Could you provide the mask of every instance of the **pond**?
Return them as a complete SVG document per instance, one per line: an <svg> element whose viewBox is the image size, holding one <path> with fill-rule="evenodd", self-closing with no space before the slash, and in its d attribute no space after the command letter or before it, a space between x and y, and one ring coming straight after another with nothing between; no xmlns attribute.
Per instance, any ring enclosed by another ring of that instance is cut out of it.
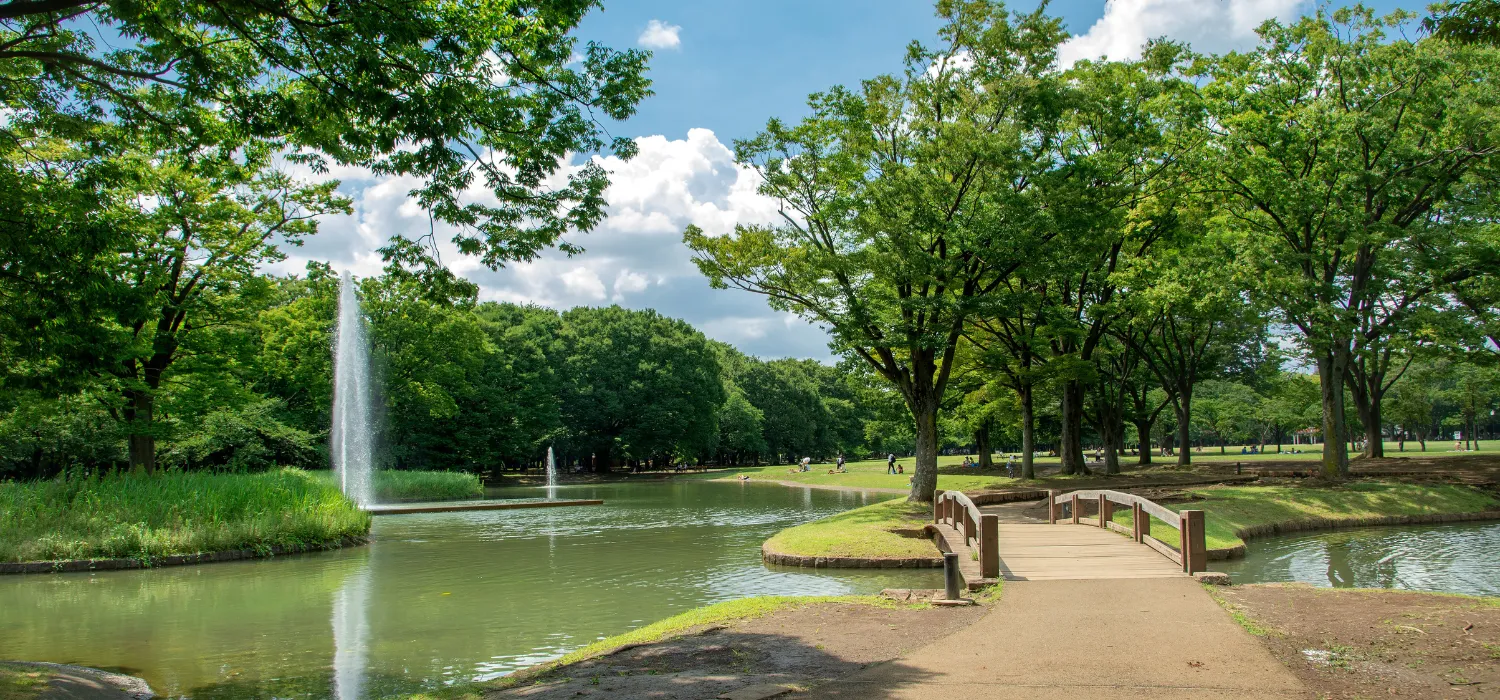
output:
<svg viewBox="0 0 1500 700"><path fill-rule="evenodd" d="M1362 528L1278 536L1250 541L1245 559L1213 563L1210 568L1228 573L1236 583L1299 582L1328 587L1390 588L1494 596L1500 595L1500 554L1500 522Z"/></svg>
<svg viewBox="0 0 1500 700"><path fill-rule="evenodd" d="M161 696L203 698L379 697L454 682L492 678L697 606L746 596L870 593L885 587L941 587L940 571L818 571L768 567L760 561L759 544L780 528L893 497L889 494L792 488L773 485L672 481L663 483L560 487L558 498L601 498L605 506L376 517L369 547L272 559L137 571L0 577L0 659L41 660L115 669L145 678ZM537 490L513 489L492 497L537 497Z"/></svg>

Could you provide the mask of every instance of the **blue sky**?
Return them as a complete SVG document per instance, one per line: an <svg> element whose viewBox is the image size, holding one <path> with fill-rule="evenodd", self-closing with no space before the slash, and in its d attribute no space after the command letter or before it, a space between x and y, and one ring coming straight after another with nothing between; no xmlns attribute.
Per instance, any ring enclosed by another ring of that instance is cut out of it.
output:
<svg viewBox="0 0 1500 700"><path fill-rule="evenodd" d="M698 0L605 0L606 7L586 18L578 36L619 48L648 48L655 52L649 67L655 93L631 120L610 126L611 134L637 138L641 155L629 162L605 159L613 173L609 219L593 232L568 237L587 251L571 258L553 252L534 262L491 271L449 249L443 257L450 267L481 285L481 298L562 307L617 303L630 308L651 308L688 321L712 336L758 356L830 358L825 334L814 326L768 308L760 297L735 290L712 290L692 265L679 237L689 223L714 233L731 231L734 224L770 221L774 205L755 193L754 177L733 163L731 141L753 135L771 116L794 119L804 115L807 94L899 69L906 45L914 39L932 41L939 24L930 3L920 0ZM1063 18L1074 39L1064 49L1064 57L1129 54L1147 39L1165 35L1209 52L1253 46L1253 28L1269 17L1293 18L1316 7L1315 3L1290 0L1071 0L1051 3L1048 11ZM379 273L377 249L390 235L425 235L429 220L406 195L415 183L341 168L342 190L355 200L355 213L322 221L322 233L276 269L298 272L308 259L325 260L361 275ZM1382 13L1400 7L1421 10L1423 3L1383 0L1367 4ZM1029 12L1036 2L1016 2L1012 8Z"/></svg>

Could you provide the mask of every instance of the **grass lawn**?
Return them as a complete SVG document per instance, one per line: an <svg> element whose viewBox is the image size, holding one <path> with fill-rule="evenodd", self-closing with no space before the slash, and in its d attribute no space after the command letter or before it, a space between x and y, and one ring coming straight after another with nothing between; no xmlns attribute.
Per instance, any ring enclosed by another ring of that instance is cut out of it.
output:
<svg viewBox="0 0 1500 700"><path fill-rule="evenodd" d="M753 480L778 481L816 485L826 485L853 488L885 488L906 490L915 466L914 458L908 457L897 460L906 469L904 474L888 474L885 460L869 460L845 463L847 474L827 474L833 464L813 464L810 472L798 472L795 467L784 465L740 468L710 473L705 477L721 479L747 475ZM938 489L977 490L987 488L996 488L1015 484L1017 480L1006 476L1001 472L980 472L976 469L964 470L961 466L963 456L939 456L939 470Z"/></svg>
<svg viewBox="0 0 1500 700"><path fill-rule="evenodd" d="M49 673L41 669L6 665L0 663L0 700L30 700L37 697L45 690L50 677Z"/></svg>
<svg viewBox="0 0 1500 700"><path fill-rule="evenodd" d="M29 482L0 481L0 562L101 558L143 558L223 550L322 546L369 532L370 516L344 497L329 479L294 468L249 474L164 473L149 476L129 474Z"/></svg>
<svg viewBox="0 0 1500 700"><path fill-rule="evenodd" d="M898 607L926 607L926 603L914 604L899 603L877 596L767 596L732 600L697 608L619 635L600 640L557 659L488 683L457 687L430 693L411 696L411 700L435 699L480 698L485 692L518 686L537 676L561 667L614 652L624 647L657 642L703 626L731 621L753 619L788 608L827 603L849 603L891 608Z"/></svg>
<svg viewBox="0 0 1500 700"><path fill-rule="evenodd" d="M766 542L767 547L777 552L807 556L877 557L901 558L936 557L936 549L931 541L923 538L905 537L890 531L897 528L919 528L932 520L932 510L929 504L910 504L904 498L892 500L839 513L829 517L780 531Z"/></svg>
<svg viewBox="0 0 1500 700"><path fill-rule="evenodd" d="M484 493L479 476L463 472L429 471L379 470L374 473L374 495L377 502L410 501L431 501L456 500L482 497Z"/></svg>
<svg viewBox="0 0 1500 700"><path fill-rule="evenodd" d="M1196 509L1205 511L1206 542L1208 549L1222 549L1244 544L1235 534L1240 529L1256 525L1311 519L1352 519L1393 515L1475 512L1500 508L1500 501L1468 486L1415 484L1384 482L1354 482L1340 487L1255 486L1206 487L1192 490L1202 500L1169 505L1176 511ZM1176 547L1178 540L1178 531L1153 517L1152 534L1158 539ZM1131 523L1130 510L1120 509L1115 512L1114 520L1128 527Z"/></svg>

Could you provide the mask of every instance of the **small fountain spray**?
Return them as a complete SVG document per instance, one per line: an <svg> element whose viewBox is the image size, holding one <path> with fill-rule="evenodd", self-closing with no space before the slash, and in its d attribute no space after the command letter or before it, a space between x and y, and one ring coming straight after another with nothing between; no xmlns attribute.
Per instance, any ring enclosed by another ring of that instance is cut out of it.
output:
<svg viewBox="0 0 1500 700"><path fill-rule="evenodd" d="M553 448L549 445L546 458L547 494L548 500L556 500L556 471Z"/></svg>
<svg viewBox="0 0 1500 700"><path fill-rule="evenodd" d="M346 271L341 280L334 357L334 395L331 440L333 466L344 494L360 506L369 506L373 501L371 477L373 425L371 407L370 358L369 347L352 276Z"/></svg>

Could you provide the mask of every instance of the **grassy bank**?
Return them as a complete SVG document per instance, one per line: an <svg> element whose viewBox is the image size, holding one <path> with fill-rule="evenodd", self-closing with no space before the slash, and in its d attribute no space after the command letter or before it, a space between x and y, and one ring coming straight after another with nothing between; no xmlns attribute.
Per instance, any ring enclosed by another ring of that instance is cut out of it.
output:
<svg viewBox="0 0 1500 700"><path fill-rule="evenodd" d="M1500 501L1480 491L1466 486L1376 482L1354 482L1338 487L1268 486L1211 487L1192 490L1201 499L1186 503L1169 504L1175 510L1199 509L1205 511L1206 541L1208 549L1225 549L1245 544L1235 533L1251 526L1316 519L1357 519L1398 515L1417 515L1474 512L1500 509ZM1153 518L1152 533L1157 539L1176 546L1178 539L1177 530ZM1129 526L1130 511L1122 509L1115 513L1115 521Z"/></svg>
<svg viewBox="0 0 1500 700"><path fill-rule="evenodd" d="M707 478L736 478L742 474L754 480L865 489L880 488L905 490L909 488L908 480L914 471L914 458L906 457L897 461L906 469L904 474L888 474L885 460L870 460L846 463L846 473L829 474L832 464L813 464L810 472L800 472L790 465L747 467L711 474ZM1015 485L1016 481L997 471L985 472L960 467L963 456L940 456L939 463L938 489L977 490Z"/></svg>
<svg viewBox="0 0 1500 700"><path fill-rule="evenodd" d="M896 461L905 468L905 474L888 474L885 459L855 461L846 464L847 473L827 474L833 465L828 463L813 464L810 472L798 472L790 465L744 467L697 476L701 478L732 478L728 476L747 475L753 480L776 481L853 488L881 488L906 489L915 464L914 458L907 456ZM939 472L938 489L977 490L1036 484L1011 478L1003 470L1006 460L1004 452L994 455L996 470L985 472L960 466L964 455L945 455L938 458ZM1283 445L1285 451L1277 453L1271 445L1270 451L1259 454L1239 454L1240 446L1228 446L1223 454L1218 447L1209 447L1192 453L1193 466L1222 467L1242 463L1248 466L1271 462L1304 461L1311 464L1321 458L1321 445ZM1398 452L1396 442L1387 442L1386 447L1387 457L1440 458L1500 454L1500 441L1484 441L1481 452L1455 452L1452 442L1429 441L1427 452L1418 452L1416 443L1408 442L1405 452ZM1059 457L1043 457L1034 459L1038 471L1054 471L1060 463ZM1151 467L1168 468L1175 466L1176 457L1153 456ZM1136 470L1137 457L1121 456L1121 464L1127 469ZM1048 481L1062 478L1049 475Z"/></svg>
<svg viewBox="0 0 1500 700"><path fill-rule="evenodd" d="M166 473L148 476L128 474L31 482L0 482L0 562L105 558L146 558L202 552L279 547L318 547L369 532L370 516L352 505L328 479L292 468L253 474Z"/></svg>
<svg viewBox="0 0 1500 700"><path fill-rule="evenodd" d="M626 647L658 642L706 626L756 618L785 609L824 603L849 603L891 608L898 607L925 607L925 604L903 604L876 596L764 596L727 601L694 609L622 634L600 640L555 660L531 667L492 682L457 687L411 696L409 700L476 699L491 691L519 686L549 672L595 657L607 655Z"/></svg>
<svg viewBox="0 0 1500 700"><path fill-rule="evenodd" d="M40 669L0 664L0 700L31 700L38 697L46 689L51 677L50 673Z"/></svg>
<svg viewBox="0 0 1500 700"><path fill-rule="evenodd" d="M809 523L782 530L765 542L768 548L781 553L808 556L907 558L936 556L936 549L929 539L898 535L892 530L920 528L931 520L931 506L926 504L910 504L903 498L888 501L840 513Z"/></svg>
<svg viewBox="0 0 1500 700"><path fill-rule="evenodd" d="M376 502L457 500L483 497L483 490L479 476L463 472L382 470L374 472L374 487Z"/></svg>

